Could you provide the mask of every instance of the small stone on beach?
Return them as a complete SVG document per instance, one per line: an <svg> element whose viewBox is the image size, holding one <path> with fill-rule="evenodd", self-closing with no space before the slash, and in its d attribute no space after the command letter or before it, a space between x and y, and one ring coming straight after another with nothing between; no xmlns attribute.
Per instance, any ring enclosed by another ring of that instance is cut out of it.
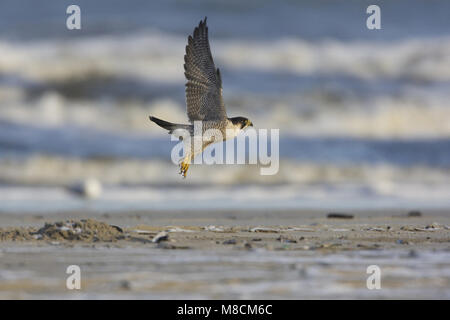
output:
<svg viewBox="0 0 450 320"><path fill-rule="evenodd" d="M413 210L415 211L409 211L407 215L409 217L421 217L422 215L423 214L419 211Z"/></svg>
<svg viewBox="0 0 450 320"><path fill-rule="evenodd" d="M256 232L277 233L281 231L278 229L266 227L254 227L256 228L252 228L248 231L252 232Z"/></svg>
<svg viewBox="0 0 450 320"><path fill-rule="evenodd" d="M332 219L352 219L355 217L351 214L343 213L329 213L327 216L327 218Z"/></svg>
<svg viewBox="0 0 450 320"><path fill-rule="evenodd" d="M169 237L167 232L161 232L157 234L152 240L153 243L158 243L162 241L167 241Z"/></svg>
<svg viewBox="0 0 450 320"><path fill-rule="evenodd" d="M230 239L223 241L223 244L226 245L234 245L236 244L236 240L234 239Z"/></svg>

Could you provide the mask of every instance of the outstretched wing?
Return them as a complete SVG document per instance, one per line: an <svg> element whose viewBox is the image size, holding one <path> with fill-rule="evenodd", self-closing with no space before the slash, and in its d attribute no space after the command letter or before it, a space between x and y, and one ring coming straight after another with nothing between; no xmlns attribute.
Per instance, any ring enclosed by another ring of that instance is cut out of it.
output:
<svg viewBox="0 0 450 320"><path fill-rule="evenodd" d="M186 86L186 99L188 119L192 122L198 120L222 120L227 118L226 112L222 96L222 86L220 72L215 67L211 53L208 38L208 28L206 24L206 18L202 21L200 21L199 26L195 28L193 35L188 37L188 44L186 47L186 53L184 57L185 62L184 67L187 81Z"/></svg>

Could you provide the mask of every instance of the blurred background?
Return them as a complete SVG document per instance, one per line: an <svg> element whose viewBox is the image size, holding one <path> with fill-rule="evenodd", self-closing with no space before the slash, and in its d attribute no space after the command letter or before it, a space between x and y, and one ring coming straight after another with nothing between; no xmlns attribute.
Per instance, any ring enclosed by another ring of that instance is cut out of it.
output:
<svg viewBox="0 0 450 320"><path fill-rule="evenodd" d="M199 209L325 209L450 208L450 1L416 0L376 1L381 8L381 30L368 30L366 9L373 1L315 1L168 0L98 1L2 0L0 4L0 212L39 212L81 210L97 211ZM209 34L213 57L222 74L225 103L229 116L247 115L258 128L280 128L280 169L277 175L261 176L257 165L193 165L184 181L178 174L178 168L169 160L173 143L166 132L147 120L150 114L176 122L186 122L184 90L183 58L187 37L204 16L208 16ZM81 30L68 30L66 9L72 3L81 7Z"/></svg>

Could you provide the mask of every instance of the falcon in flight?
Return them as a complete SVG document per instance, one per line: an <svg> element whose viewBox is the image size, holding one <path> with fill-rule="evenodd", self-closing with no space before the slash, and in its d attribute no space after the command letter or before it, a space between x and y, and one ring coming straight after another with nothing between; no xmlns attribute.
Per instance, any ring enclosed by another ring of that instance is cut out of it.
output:
<svg viewBox="0 0 450 320"><path fill-rule="evenodd" d="M179 138L184 140L185 154L179 165L180 167L180 174L185 178L189 167L196 155L201 154L208 145L236 137L241 130L253 125L251 121L244 117L238 117L228 118L227 116L222 94L222 82L219 69L216 69L211 53L208 37L208 29L205 18L194 30L193 35L188 37L188 42L184 59L185 76L187 80L186 85L186 95L187 115L191 124L178 124L169 122L150 116L150 120L166 130L171 134L178 129L184 130L187 134L187 139ZM200 147L194 148L195 143L191 143L194 137L194 133L196 135L201 134L201 140ZM197 121L201 121L201 132L197 132L193 129ZM221 133L219 134L207 134L212 131Z"/></svg>

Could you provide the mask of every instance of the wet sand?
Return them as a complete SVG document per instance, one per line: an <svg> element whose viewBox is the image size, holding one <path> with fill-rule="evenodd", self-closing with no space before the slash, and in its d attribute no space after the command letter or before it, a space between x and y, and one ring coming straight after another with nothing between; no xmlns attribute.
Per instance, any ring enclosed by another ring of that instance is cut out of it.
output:
<svg viewBox="0 0 450 320"><path fill-rule="evenodd" d="M350 216L328 218L326 211L246 211L138 212L103 214L89 212L39 215L0 214L0 299L56 298L71 299L109 298L236 299L374 298L425 298L450 299L450 215L445 211L429 211L407 215L408 211L380 211L349 212ZM66 289L66 270L69 265L78 265L81 269L81 290ZM381 290L369 290L365 282L369 276L366 272L368 265L378 265L381 271Z"/></svg>

